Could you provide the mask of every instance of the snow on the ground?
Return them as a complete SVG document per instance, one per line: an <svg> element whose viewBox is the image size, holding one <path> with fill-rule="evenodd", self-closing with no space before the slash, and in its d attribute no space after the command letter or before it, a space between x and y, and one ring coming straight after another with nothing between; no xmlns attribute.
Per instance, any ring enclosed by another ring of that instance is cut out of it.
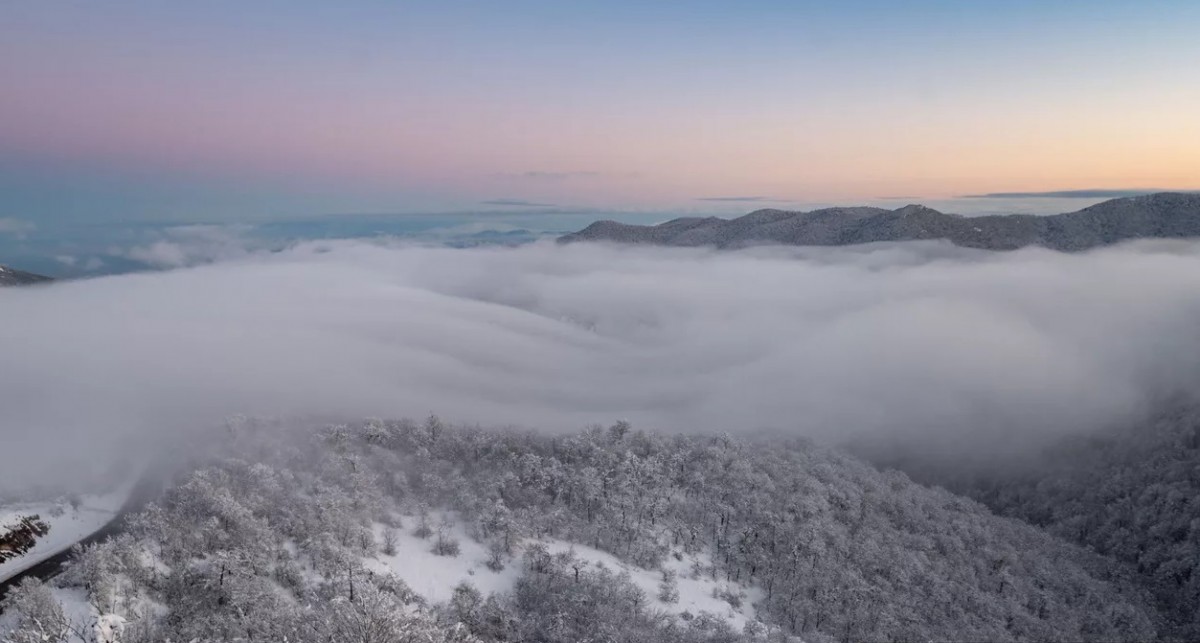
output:
<svg viewBox="0 0 1200 643"><path fill-rule="evenodd" d="M69 548L79 541L96 532L115 517L132 492L136 480L130 480L113 490L103 494L82 495L77 510L65 498L55 501L36 503L23 503L0 506L0 533L5 533L19 521L20 517L37 514L51 527L47 535L38 539L34 546L25 554L4 562L0 562L0 583L28 568Z"/></svg>
<svg viewBox="0 0 1200 643"><path fill-rule="evenodd" d="M693 573L693 566L697 564L704 569L711 567L711 560L706 554L686 555L679 551L680 560L670 555L661 567L676 571L679 600L673 603L666 603L658 599L662 571L650 570L627 563L608 553L585 546L564 541L549 539L543 541L552 555L573 550L576 557L584 560L593 566L603 566L615 572L627 571L631 582L645 592L651 608L674 614L708 612L726 619L737 629L741 631L747 621L756 619L755 610L752 604L764 598L760 589L720 580L723 576L719 573L716 581L707 572ZM713 595L714 590L723 591L742 596L740 608L736 609L728 602Z"/></svg>
<svg viewBox="0 0 1200 643"><path fill-rule="evenodd" d="M124 632L127 621L124 617L116 614L100 614L88 600L87 592L83 588L69 587L67 588L55 588L51 590L62 606L64 614L70 626L71 631L64 643L117 643Z"/></svg>
<svg viewBox="0 0 1200 643"><path fill-rule="evenodd" d="M452 596L454 587L466 580L484 595L512 590L521 572L521 551L506 562L505 568L499 572L492 571L485 564L489 556L486 547L469 536L460 522L452 520L446 534L458 541L461 551L457 557L438 556L432 552L435 536L424 540L412 534L420 520L413 516L403 516L403 528L396 529L396 555L388 556L380 553L366 561L368 568L381 572L391 572L403 580L414 591L432 604L447 602ZM666 603L658 599L662 571L642 568L622 561L611 554L586 546L555 539L525 540L521 546L540 541L553 554L570 551L594 568L602 565L615 573L628 572L631 582L644 591L650 608L673 614L708 612L726 619L738 630L756 618L753 604L765 597L759 589L721 580L721 574L716 581L706 572L713 564L707 555L686 555L679 551L680 559L669 555L662 568L676 571L679 600L674 603ZM742 597L740 608L735 609L726 600L713 596L714 590L727 590ZM384 524L375 524L377 542L383 542ZM430 513L429 524L434 528L444 514ZM705 571L695 572L696 567Z"/></svg>
<svg viewBox="0 0 1200 643"><path fill-rule="evenodd" d="M64 615L74 631L68 639L68 643L83 643L84 639L78 635L89 632L96 618L94 609L89 602L86 590L82 588L70 587L72 588L52 588L51 592L62 606Z"/></svg>
<svg viewBox="0 0 1200 643"><path fill-rule="evenodd" d="M93 639L84 639L79 634L89 634L96 620L95 611L88 601L86 591L81 588L64 588L52 587L50 591L62 607L63 613L69 626L72 630L64 643L84 643ZM8 640L4 638L11 633L18 623L21 616L12 609L0 615L0 640Z"/></svg>
<svg viewBox="0 0 1200 643"><path fill-rule="evenodd" d="M114 614L106 614L96 617L95 623L92 629L96 639L100 643L117 643L124 632L127 621L124 617Z"/></svg>
<svg viewBox="0 0 1200 643"><path fill-rule="evenodd" d="M460 546L460 553L457 557L441 556L432 553L435 536L423 540L412 533L420 523L416 516L403 516L403 528L396 529L396 556L377 554L377 558L367 560L367 567L382 572L390 571L403 580L415 592L433 604L448 601L452 596L454 587L464 581L469 582L483 594L508 591L514 586L520 573L520 561L507 561L504 569L496 573L485 565L488 553L484 545L469 537L460 523L455 520L447 531L447 535L457 540ZM375 524L376 540L382 544L385 525ZM430 514L430 525L434 527L443 515Z"/></svg>
<svg viewBox="0 0 1200 643"><path fill-rule="evenodd" d="M116 614L99 614L93 605L89 602L87 593L83 588L73 587L51 587L50 592L60 604L68 627L67 635L62 643L117 643L125 629L126 619ZM17 625L21 615L11 610L0 615L0 640L7 640L6 637Z"/></svg>

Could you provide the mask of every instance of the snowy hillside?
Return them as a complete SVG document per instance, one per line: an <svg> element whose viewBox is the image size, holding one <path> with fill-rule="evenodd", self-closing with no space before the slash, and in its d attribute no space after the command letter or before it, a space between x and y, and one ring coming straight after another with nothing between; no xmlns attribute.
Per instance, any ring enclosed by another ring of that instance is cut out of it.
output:
<svg viewBox="0 0 1200 643"><path fill-rule="evenodd" d="M12 504L0 507L0 537L15 528L22 517L37 515L50 528L45 536L38 538L34 546L24 553L0 562L0 582L9 579L32 566L69 548L77 542L97 531L115 518L132 491L134 481L130 481L107 493L78 496L74 501L66 498L48 502Z"/></svg>
<svg viewBox="0 0 1200 643"><path fill-rule="evenodd" d="M388 634L371 641L492 642L754 643L877 640L1146 640L1156 637L1156 617L1149 600L1120 567L1017 522L992 516L982 506L832 451L785 439L754 444L721 437L655 436L622 424L561 436L447 425L432 417L423 423L371 421L316 429L247 422L227 427L207 440L217 453L174 481L160 498L129 519L120 537L85 548L55 583L58 588L85 588L97 615L125 619L124 643L175 641L356 641L363 628ZM38 637L37 618L63 610L36 585L13 588L6 607L23 615L10 627L22 636Z"/></svg>
<svg viewBox="0 0 1200 643"><path fill-rule="evenodd" d="M0 287L5 286L25 285L52 281L49 277L26 272L0 265Z"/></svg>

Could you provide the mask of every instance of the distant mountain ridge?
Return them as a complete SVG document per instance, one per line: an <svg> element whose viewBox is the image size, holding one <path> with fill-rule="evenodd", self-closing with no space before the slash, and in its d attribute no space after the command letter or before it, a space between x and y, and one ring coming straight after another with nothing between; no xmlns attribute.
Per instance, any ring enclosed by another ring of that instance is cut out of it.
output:
<svg viewBox="0 0 1200 643"><path fill-rule="evenodd" d="M32 273L21 271L1 265L0 266L0 287L7 286L27 285L52 281L52 278Z"/></svg>
<svg viewBox="0 0 1200 643"><path fill-rule="evenodd" d="M944 213L915 203L895 210L873 207L836 207L804 212L762 209L734 219L687 217L652 226L625 224L609 220L596 222L582 230L559 238L560 243L596 241L674 246L709 246L731 248L766 244L833 246L888 241L944 239L960 246L992 250L1008 250L1035 245L1062 251L1078 251L1139 238L1175 238L1200 237L1200 194L1167 192L1105 201L1075 212L1047 216L1018 214L971 217Z"/></svg>

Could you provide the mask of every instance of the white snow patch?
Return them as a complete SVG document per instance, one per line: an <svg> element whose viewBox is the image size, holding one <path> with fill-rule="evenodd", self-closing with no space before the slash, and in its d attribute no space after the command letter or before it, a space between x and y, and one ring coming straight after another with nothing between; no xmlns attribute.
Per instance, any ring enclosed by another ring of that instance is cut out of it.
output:
<svg viewBox="0 0 1200 643"><path fill-rule="evenodd" d="M0 562L0 583L40 562L70 548L77 542L96 532L109 522L114 519L132 492L136 479L132 479L112 491L102 494L83 495L77 509L66 498L50 502L12 504L0 507L0 533L6 532L16 525L21 516L38 515L51 527L47 535L39 539L29 551L22 555L4 562Z"/></svg>
<svg viewBox="0 0 1200 643"><path fill-rule="evenodd" d="M404 516L404 528L396 529L396 553L393 557L382 554L366 559L366 567L378 572L391 572L401 579L415 592L432 604L450 601L455 586L465 581L470 583L484 595L511 591L522 571L521 552L506 562L505 568L499 572L492 571L485 564L489 556L486 547L469 536L461 523L453 520L446 533L460 544L460 554L456 557L437 556L432 551L436 536L424 540L412 534L420 519L413 516ZM540 541L553 554L571 551L592 569L602 566L616 573L628 572L630 581L644 591L650 609L677 615L687 612L696 615L704 611L726 619L740 632L746 622L757 619L754 604L766 596L760 589L721 580L721 573L716 581L707 573L694 573L695 567L708 571L712 564L708 555L685 555L679 552L680 559L670 556L662 567L676 571L679 600L673 604L658 600L662 571L642 568L625 562L610 554L590 547L556 539L525 540L519 547ZM737 610L726 601L713 595L714 590L726 590L743 598ZM387 527L377 523L374 528L379 543ZM435 527L444 514L430 513L429 524Z"/></svg>
<svg viewBox="0 0 1200 643"><path fill-rule="evenodd" d="M91 632L92 627L96 621L95 611L89 602L86 591L81 588L65 588L51 587L50 590L55 599L59 602L71 631L64 643L96 643L90 636L87 640L80 637L80 633L86 634ZM0 615L0 640L6 640L18 623L20 615L12 609Z"/></svg>
<svg viewBox="0 0 1200 643"><path fill-rule="evenodd" d="M561 540L548 539L543 541L552 554L573 550L576 557L586 561L593 566L603 566L615 572L625 571L629 573L631 582L645 592L650 608L677 615L687 612L695 615L701 612L708 612L726 619L739 631L744 627L745 623L756 619L756 611L752 604L765 598L761 590L736 583L721 581L722 575L719 571L716 580L706 573L694 573L693 569L696 565L706 570L712 566L711 560L706 554L686 555L679 551L680 559L669 556L661 567L676 571L679 600L674 603L666 603L658 599L659 587L663 572L657 570L650 570L627 563L606 552ZM724 600L713 595L714 590L723 590L742 597L740 608L736 609Z"/></svg>
<svg viewBox="0 0 1200 643"><path fill-rule="evenodd" d="M487 549L480 543L469 537L459 521L452 522L447 535L457 540L460 546L460 554L454 557L436 555L432 551L436 536L424 540L412 534L419 522L416 516L403 516L404 527L396 530L396 556L387 556L381 553L365 562L368 569L383 572L391 572L401 579L414 591L432 604L448 601L452 597L454 587L464 581L469 582L484 595L511 590L520 574L520 561L508 561L505 568L499 572L492 571L485 564L489 556ZM378 542L382 542L384 531L389 528L377 523L374 527ZM432 512L429 519L431 526L436 525L443 515Z"/></svg>
<svg viewBox="0 0 1200 643"><path fill-rule="evenodd" d="M86 590L78 587L69 587L65 588L52 588L51 592L61 605L71 631L65 643L109 643L117 639L111 638L103 638L99 636L98 622L101 617L98 616L94 606L90 603Z"/></svg>

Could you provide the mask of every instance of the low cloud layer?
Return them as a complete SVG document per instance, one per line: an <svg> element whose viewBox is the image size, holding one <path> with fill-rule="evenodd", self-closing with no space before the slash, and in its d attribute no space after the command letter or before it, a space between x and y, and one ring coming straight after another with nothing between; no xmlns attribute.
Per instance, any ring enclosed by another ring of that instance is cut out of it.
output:
<svg viewBox="0 0 1200 643"><path fill-rule="evenodd" d="M1137 243L1074 256L1033 249L1008 253L981 253L934 242L844 248L768 249L718 253L703 250L539 244L515 248L441 249L337 241L191 268L0 291L0 356L0 486L33 474L57 471L99 455L126 436L160 436L238 413L275 415L420 416L433 412L451 420L565 431L626 418L643 427L671 431L781 430L832 440L883 437L942 453L970 447L992 450L1037 442L1037 437L1086 430L1131 417L1155 397L1200 383L1200 243Z"/></svg>
<svg viewBox="0 0 1200 643"><path fill-rule="evenodd" d="M175 268L216 261L242 258L252 251L252 242L245 235L252 229L247 225L186 225L167 228L160 233L161 238L145 245L135 246L124 252L115 251L130 259L157 268Z"/></svg>

